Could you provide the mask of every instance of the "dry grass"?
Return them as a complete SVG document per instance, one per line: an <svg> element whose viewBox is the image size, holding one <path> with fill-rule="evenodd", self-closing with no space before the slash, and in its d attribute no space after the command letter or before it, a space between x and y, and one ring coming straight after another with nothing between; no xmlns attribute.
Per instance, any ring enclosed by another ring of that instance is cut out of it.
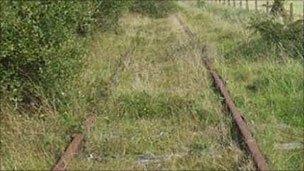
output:
<svg viewBox="0 0 304 171"><path fill-rule="evenodd" d="M65 132L69 125L77 123L77 121L72 120L68 123L64 123L64 119L58 115L58 113L53 111L47 110L38 113L12 112L14 111L9 105L1 104L1 121L0 125L1 139L1 170L27 168L44 169L49 168L51 164L55 162L57 157L60 155L60 150L64 149L67 139L65 138ZM63 124L67 125L64 127L60 126ZM69 117L68 113L65 117Z"/></svg>
<svg viewBox="0 0 304 171"><path fill-rule="evenodd" d="M94 131L89 135L85 150L70 166L70 169L96 169L100 168L107 169L220 169L229 170L239 168L252 168L252 164L239 149L232 139L230 121L226 119L225 114L221 110L220 99L213 93L207 72L201 64L200 57L191 47L190 43L171 17L164 19L150 19L143 17L136 17L129 15L123 19L125 34L136 46L128 66L120 75L119 84L113 89L110 97L102 111L100 111Z"/></svg>

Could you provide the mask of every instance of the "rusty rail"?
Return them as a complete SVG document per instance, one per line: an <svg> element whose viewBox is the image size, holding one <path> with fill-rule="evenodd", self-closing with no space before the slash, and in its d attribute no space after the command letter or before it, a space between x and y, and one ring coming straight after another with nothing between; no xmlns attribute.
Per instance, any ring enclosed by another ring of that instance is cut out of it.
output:
<svg viewBox="0 0 304 171"><path fill-rule="evenodd" d="M243 115L237 108L235 104L230 96L228 91L226 87L225 86L224 82L218 74L213 70L211 62L207 59L203 59L204 63L209 71L213 79L217 89L219 90L221 94L224 98L226 104L229 110L232 114L233 119L237 126L241 134L254 161L257 167L257 169L263 171L268 169L266 161L260 150L256 141L253 137L244 119Z"/></svg>
<svg viewBox="0 0 304 171"><path fill-rule="evenodd" d="M57 163L53 169L53 171L61 171L66 170L67 167L69 162L73 159L74 156L78 154L82 146L84 139L84 133L78 133L76 134L75 134L71 142L64 153L62 155L60 159ZM96 119L96 116L90 116L85 122L85 131L88 133L94 124Z"/></svg>
<svg viewBox="0 0 304 171"><path fill-rule="evenodd" d="M81 133L77 134L76 134L66 150L63 154L60 159L56 165L53 169L53 171L62 171L66 170L66 168L70 160L72 160L75 155L78 154L78 153L81 148L82 143L84 138L84 135Z"/></svg>
<svg viewBox="0 0 304 171"><path fill-rule="evenodd" d="M227 89L224 82L219 75L215 71L212 66L212 64L208 58L205 57L202 59L204 64L208 70L213 79L215 85L218 90L223 97L228 108L232 115L233 120L236 124L247 147L249 152L252 157L255 164L257 168L257 170L263 171L268 170L267 162L266 161L260 150L256 141L253 137L248 126L245 121L242 113L238 110ZM177 19L185 32L185 33L189 34L187 35L194 40L194 34L178 15L176 15ZM205 52L201 52L202 54Z"/></svg>
<svg viewBox="0 0 304 171"><path fill-rule="evenodd" d="M79 153L82 147L84 139L85 139L85 133L89 133L94 124L96 120L96 116L95 115L93 116L89 116L86 120L84 124L84 129L85 129L83 133L79 133L75 134L72 140L68 146L65 151L61 156L61 157L56 164L52 170L55 171L61 171L66 170L67 167L69 162ZM121 70L127 66L125 64L124 66L124 61L128 60L130 56L131 52L133 52L135 48L130 48L120 59L117 64L116 69L114 73L111 77L112 77L110 81L108 82L108 86L115 87L118 83L118 75Z"/></svg>

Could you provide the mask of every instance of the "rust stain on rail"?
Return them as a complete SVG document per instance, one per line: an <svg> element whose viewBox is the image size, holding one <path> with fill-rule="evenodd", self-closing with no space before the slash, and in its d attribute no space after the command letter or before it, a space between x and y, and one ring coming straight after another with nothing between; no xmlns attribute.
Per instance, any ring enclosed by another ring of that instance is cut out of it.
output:
<svg viewBox="0 0 304 171"><path fill-rule="evenodd" d="M237 126L238 129L247 147L249 152L252 157L255 164L257 168L257 170L263 171L268 170L267 162L266 161L259 148L257 143L244 119L243 114L239 111L231 97L226 87L224 82L221 78L215 71L212 66L212 64L208 58L206 56L202 59L204 64L208 70L213 79L215 86L223 97L228 108L232 115L232 117ZM199 41L195 39L195 35L185 23L177 14L176 17L184 31L186 32L191 39L197 41L197 45ZM205 52L201 52L202 54Z"/></svg>

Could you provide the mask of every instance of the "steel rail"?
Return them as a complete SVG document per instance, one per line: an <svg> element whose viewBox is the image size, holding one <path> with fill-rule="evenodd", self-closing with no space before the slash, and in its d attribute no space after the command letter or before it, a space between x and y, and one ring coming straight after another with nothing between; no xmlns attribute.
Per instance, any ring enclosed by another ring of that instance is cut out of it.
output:
<svg viewBox="0 0 304 171"><path fill-rule="evenodd" d="M267 164L266 160L262 154L257 143L252 134L244 118L243 114L239 111L230 95L228 90L225 85L224 81L221 79L220 75L216 73L216 72L212 66L212 64L208 58L209 57L202 57L202 60L205 66L209 72L214 82L215 86L219 91L221 95L224 99L227 106L232 115L233 120L236 124L239 131L246 145L249 152L252 157L257 169L257 170L262 171L269 170ZM177 14L176 17L184 31L192 40L195 40L195 35L185 23ZM204 54L204 48L200 53ZM198 41L196 39L197 43L198 45Z"/></svg>

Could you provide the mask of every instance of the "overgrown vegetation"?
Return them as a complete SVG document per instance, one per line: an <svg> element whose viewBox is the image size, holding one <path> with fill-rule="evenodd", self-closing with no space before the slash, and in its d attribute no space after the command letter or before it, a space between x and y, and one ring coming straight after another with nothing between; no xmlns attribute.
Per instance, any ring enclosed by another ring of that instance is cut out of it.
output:
<svg viewBox="0 0 304 171"><path fill-rule="evenodd" d="M125 68L119 73L118 84L112 88L106 103L99 103L99 106L104 106L100 110L94 130L87 136L88 140L83 152L69 165L69 169L74 170L85 168L93 170L100 168L117 170L154 169L174 170L183 169L215 169L226 168L231 170L239 168L252 169L252 163L244 157L244 153L238 149L235 143L231 140L228 120L222 117L220 101L216 94L212 93L211 84L208 80L208 73L200 62L200 57L192 47L191 43L175 23L174 18L151 18L134 14L126 16L122 21L125 34L115 37L107 35L109 42L99 42L103 44L117 42L122 46L135 44L136 49L130 56L130 60L125 61ZM100 55L95 59L103 63L107 63L109 55L112 60L115 55L109 53L119 51L114 47L110 46L105 48L106 55ZM125 41L121 42L122 37ZM243 162L238 165L239 161Z"/></svg>
<svg viewBox="0 0 304 171"><path fill-rule="evenodd" d="M294 22L288 23L282 23L278 22L275 18L271 17L264 16L262 19L257 17L255 17L251 20L250 27L250 28L254 30L255 32L260 34L263 41L268 42L268 43L276 48L278 53L276 54L280 54L282 51L286 53L290 54L291 57L298 58L303 58L304 47L303 46L303 37L304 33L303 30L304 24L303 20L299 20Z"/></svg>
<svg viewBox="0 0 304 171"><path fill-rule="evenodd" d="M49 1L1 1L2 8L1 23L1 50L0 59L1 65L0 69L1 81L1 95L3 98L5 92L12 93L12 97L15 103L19 102L30 96L33 96L35 85L41 86L48 93L57 83L60 86L63 80L69 80L75 74L81 63L81 59L80 55L83 49L81 43L77 43L77 39L74 35L77 28L89 19L87 17L90 11L85 4L78 2L67 2L63 1L59 2Z"/></svg>
<svg viewBox="0 0 304 171"><path fill-rule="evenodd" d="M146 14L150 15L148 16L157 17L155 18L163 17L176 10L177 6L175 1L159 0L134 0L134 3L131 9L132 9L132 11L141 13Z"/></svg>
<svg viewBox="0 0 304 171"><path fill-rule="evenodd" d="M282 56L282 53L286 53L290 56L296 58L303 58L304 47L303 46L303 37L304 33L303 30L304 24L304 20L302 19L295 21L290 20L290 16L288 16L286 11L284 5L285 0L275 0L272 5L271 12L269 13L273 15L268 15L262 14L251 17L250 27L256 33L260 34L263 41L268 43L269 45L274 47L276 54ZM284 19L280 21L281 16Z"/></svg>
<svg viewBox="0 0 304 171"><path fill-rule="evenodd" d="M164 170L193 169L202 170L253 170L254 166L250 157L240 149L235 138L235 131L228 114L222 107L221 98L212 88L212 82L208 72L201 62L200 47L194 45L183 32L175 18L169 15L177 9L183 19L196 34L198 40L206 45L206 54L214 61L214 66L223 78L237 105L243 113L268 162L271 169L304 170L302 151L292 145L302 143L303 127L303 62L300 55L301 30L293 23L284 24L270 18L256 17L250 21L253 14L245 10L236 10L218 5L210 5L203 0L178 2L161 0L149 1L132 0L126 1L95 0L88 1L1 1L1 35L0 69L1 73L0 126L0 170L14 169L47 170L52 168L72 138L74 133L83 131L82 123L88 115L96 115L96 122L91 132L86 135L86 142L82 151L68 166L71 170L100 169L133 170L137 169ZM19 104L34 105L34 111L29 107L19 109ZM131 49L129 58L125 58L124 54ZM124 68L117 69L120 64ZM282 148L287 145L290 149Z"/></svg>
<svg viewBox="0 0 304 171"><path fill-rule="evenodd" d="M299 52L302 47L298 44L292 44L303 42L303 36L298 32L291 32L291 29L304 28L294 26L295 23L299 24L303 21L298 21L294 23L286 24L281 23L277 26L277 19L269 19L270 23L266 22L265 30L257 31L255 27L248 30L255 20L259 24L268 19L266 15L257 16L252 20L248 20L254 15L251 11L242 10L242 16L238 15L240 10L218 5L211 5L203 10L190 10L185 13L185 17L188 21L200 40L210 45L209 50L218 52L208 55L213 59L215 67L226 83L237 105L244 113L246 119L264 154L268 158L269 168L276 170L299 170L303 169L303 156L301 155L303 146L301 145L304 125L303 114L304 109L302 104L303 102L303 59L301 54L294 52ZM298 148L294 146L289 149L283 147L284 145L300 144ZM283 43L284 41L284 46L277 46ZM292 48L287 48L287 46L295 46ZM249 18L246 20L241 19L245 17Z"/></svg>
<svg viewBox="0 0 304 171"><path fill-rule="evenodd" d="M50 169L70 140L72 133L80 131L82 121L88 113L94 113L100 111L100 100L107 88L105 84L108 78L108 73L113 73L114 66L108 64L110 56L117 57L123 52L117 49L125 49L127 40L112 39L120 34L110 32L120 28L119 18L133 7L133 1L116 1L96 0L94 1L0 1L1 10L0 59L0 138L0 169ZM102 65L99 58L102 54L106 60ZM95 54L95 46L102 50ZM98 46L93 44L99 41L103 42ZM92 61L93 56L97 59ZM109 48L113 48L110 53Z"/></svg>
<svg viewBox="0 0 304 171"><path fill-rule="evenodd" d="M93 1L74 2L60 1L1 1L1 40L0 69L1 97L7 96L17 105L21 103L39 103L39 96L36 89L40 89L48 97L53 97L60 98L64 92L63 90L68 81L76 77L81 70L84 58L83 57L86 49L85 40L81 37L91 34L95 28L103 30L114 30L118 28L118 21L123 12L130 8L135 11L159 17L163 16L169 12L174 6L174 1L147 1L119 0L115 1L101 0L95 0Z"/></svg>

